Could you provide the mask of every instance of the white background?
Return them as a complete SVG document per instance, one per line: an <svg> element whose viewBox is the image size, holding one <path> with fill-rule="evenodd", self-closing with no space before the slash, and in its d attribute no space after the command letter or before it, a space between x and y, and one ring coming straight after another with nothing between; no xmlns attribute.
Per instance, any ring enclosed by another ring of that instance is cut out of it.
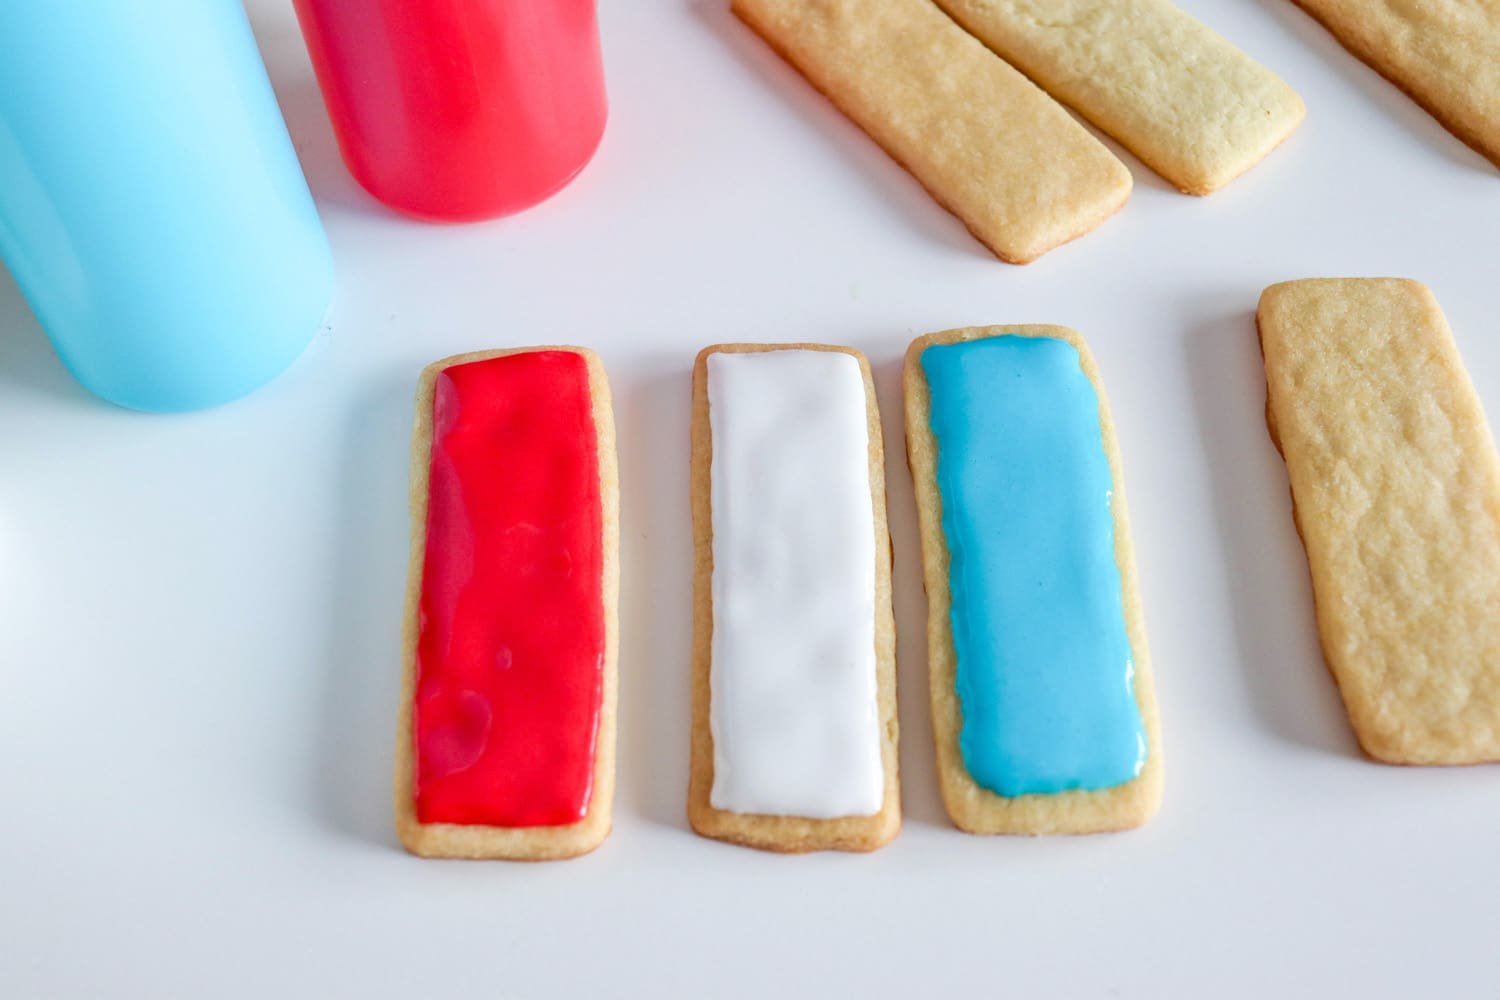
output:
<svg viewBox="0 0 1500 1000"><path fill-rule="evenodd" d="M997 262L888 158L713 0L605 0L602 17L613 116L597 159L561 196L518 217L470 227L434 227L398 219L358 189L341 166L287 0L252 0L253 22L335 249L340 285L327 326L288 374L249 399L196 416L142 417L96 402L69 380L10 280L0 275L0 996L735 997L1479 995L1493 991L1500 937L1500 770L1387 768L1360 758L1317 649L1305 559L1292 527L1284 470L1262 427L1263 384L1251 314L1267 283L1312 275L1404 275L1427 281L1439 295L1482 396L1500 419L1499 174L1283 0L1187 0L1188 8L1285 77L1307 100L1309 119L1267 162L1206 201L1178 194L1125 153L1137 185L1128 207L1096 232L1022 269ZM1105 377L1121 438L1164 726L1168 780L1162 813L1140 832L1078 839L981 839L955 832L938 802L925 690L924 621L912 496L902 451L898 361L912 336L961 324L1067 323L1089 337ZM411 396L420 366L458 350L570 341L599 349L616 387L624 513L619 785L614 835L591 857L547 865L418 861L396 846L390 806ZM812 339L859 346L874 362L885 423L898 610L905 828L896 843L870 856L775 857L697 838L686 827L690 550L687 467L690 360L704 343Z"/></svg>

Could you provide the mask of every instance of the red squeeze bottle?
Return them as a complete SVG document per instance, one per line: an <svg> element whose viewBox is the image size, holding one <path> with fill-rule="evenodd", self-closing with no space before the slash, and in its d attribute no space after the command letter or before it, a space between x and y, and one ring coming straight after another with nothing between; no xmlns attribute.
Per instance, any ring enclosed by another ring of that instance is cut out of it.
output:
<svg viewBox="0 0 1500 1000"><path fill-rule="evenodd" d="M591 158L601 138L607 114L595 0L295 0L295 7L345 161L355 178L377 199L407 214L433 221L472 221L516 212L540 202L567 184Z"/></svg>

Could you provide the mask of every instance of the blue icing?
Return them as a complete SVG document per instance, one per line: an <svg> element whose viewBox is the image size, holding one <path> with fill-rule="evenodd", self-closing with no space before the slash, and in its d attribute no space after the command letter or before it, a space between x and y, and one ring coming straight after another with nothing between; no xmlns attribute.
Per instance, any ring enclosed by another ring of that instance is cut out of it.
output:
<svg viewBox="0 0 1500 1000"><path fill-rule="evenodd" d="M1147 754L1142 722L1133 692L1134 664L1124 618L1111 508L1112 476L1103 442L1097 395L1074 346L1056 338L1005 336L928 347L920 357L930 391L930 425L937 442L937 480L942 502L942 525L950 557L951 623L956 655L956 688L963 716L959 744L965 766L979 785L1003 796L1113 787L1138 776Z"/></svg>

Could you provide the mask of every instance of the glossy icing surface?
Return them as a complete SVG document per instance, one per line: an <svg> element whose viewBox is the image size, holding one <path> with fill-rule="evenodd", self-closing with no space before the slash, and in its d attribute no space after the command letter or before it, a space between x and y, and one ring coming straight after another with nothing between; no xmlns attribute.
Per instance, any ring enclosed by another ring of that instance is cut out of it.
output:
<svg viewBox="0 0 1500 1000"><path fill-rule="evenodd" d="M1003 336L928 347L920 358L930 392L930 424L938 446L937 480L942 502L942 523L950 559L951 621L956 657L956 685L963 716L959 744L966 767L978 785L1004 796L1112 787L1135 778L1145 761L1146 743L1133 688L1133 658L1125 626L1111 506L1113 476L1103 444L1098 397L1073 345L1055 338Z"/></svg>
<svg viewBox="0 0 1500 1000"><path fill-rule="evenodd" d="M605 654L602 518L596 431L586 361L574 352L539 350L457 365L439 373L435 385L426 546L422 583L414 718L416 807L419 821L521 827L572 824L586 816L592 790Z"/></svg>
<svg viewBox="0 0 1500 1000"><path fill-rule="evenodd" d="M875 563L866 388L858 360L844 353L790 349L750 353L714 353L707 360L707 384L712 442L713 614L710 678L710 720L714 749L713 807L734 812L821 818L876 814L884 797L874 639Z"/></svg>

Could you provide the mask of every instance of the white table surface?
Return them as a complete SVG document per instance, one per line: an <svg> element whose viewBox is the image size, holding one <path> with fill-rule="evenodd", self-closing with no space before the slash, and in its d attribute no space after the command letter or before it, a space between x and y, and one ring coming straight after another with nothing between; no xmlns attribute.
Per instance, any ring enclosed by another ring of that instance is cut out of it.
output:
<svg viewBox="0 0 1500 1000"><path fill-rule="evenodd" d="M373 203L342 168L287 0L251 0L254 24L335 248L340 284L327 326L288 374L249 399L199 415L147 418L97 403L67 377L8 277L0 280L0 997L1080 996L1481 995L1493 991L1500 931L1500 769L1398 770L1361 759L1317 650L1305 559L1292 526L1284 470L1262 427L1263 383L1251 313L1267 283L1314 275L1404 275L1426 280L1439 295L1482 396L1500 419L1499 174L1284 0L1185 0L1191 10L1284 76L1307 100L1309 119L1269 161L1206 201L1177 194L1127 154L1137 187L1125 211L1094 233L1022 269L997 262L888 158L713 0L605 0L602 16L613 115L598 158L559 198L512 219L454 229L406 222ZM1104 372L1121 438L1166 739L1167 795L1159 817L1134 834L1037 840L970 838L948 825L937 792L925 687L924 617L911 486L902 456L898 360L912 336L961 324L1055 321L1085 332ZM593 345L607 361L617 397L624 517L619 784L614 835L588 858L546 866L417 861L395 844L390 803L411 395L421 365L456 351L553 341ZM874 362L886 430L896 578L905 827L896 843L870 856L775 857L698 838L686 827L690 566L687 460L690 360L706 342L766 339L850 343Z"/></svg>

